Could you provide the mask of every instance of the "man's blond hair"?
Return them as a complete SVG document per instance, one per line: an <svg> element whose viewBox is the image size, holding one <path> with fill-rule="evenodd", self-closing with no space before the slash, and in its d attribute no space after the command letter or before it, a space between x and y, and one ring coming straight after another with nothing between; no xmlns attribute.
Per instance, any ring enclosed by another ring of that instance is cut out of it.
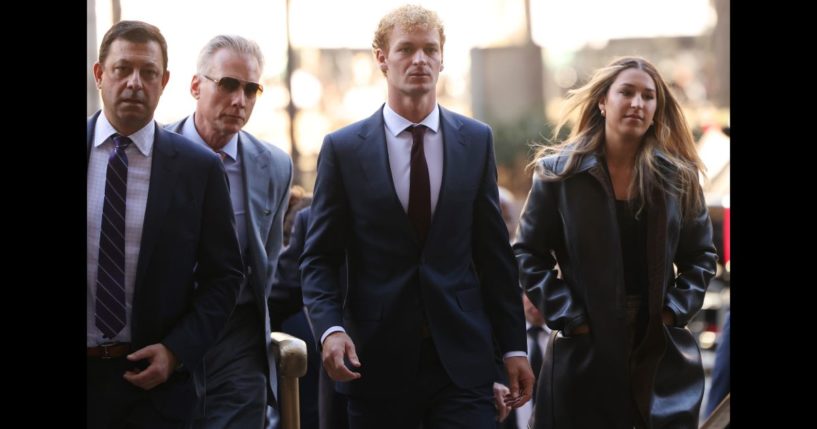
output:
<svg viewBox="0 0 817 429"><path fill-rule="evenodd" d="M419 27L426 29L437 29L440 37L440 48L442 51L445 41L444 27L439 17L435 12L418 5L404 5L390 12L381 19L375 34L372 47L375 52L379 49L386 54L389 49L389 37L393 29L397 26L401 27L410 32Z"/></svg>

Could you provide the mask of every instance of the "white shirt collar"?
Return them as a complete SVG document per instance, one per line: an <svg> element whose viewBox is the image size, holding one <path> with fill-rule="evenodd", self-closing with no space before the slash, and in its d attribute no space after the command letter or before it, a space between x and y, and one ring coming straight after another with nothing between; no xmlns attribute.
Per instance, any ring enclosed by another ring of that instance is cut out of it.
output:
<svg viewBox="0 0 817 429"><path fill-rule="evenodd" d="M383 115L386 129L395 137L402 132L408 127L416 124L401 116L397 113L386 103L383 110ZM435 106L431 113L422 120L419 124L424 125L435 133L438 133L440 122L439 105L435 103Z"/></svg>
<svg viewBox="0 0 817 429"><path fill-rule="evenodd" d="M143 128L128 136L136 146L142 154L146 157L150 156L155 136L155 123L152 119ZM96 122L94 134L94 147L98 147L110 138L114 134L118 133L108 120L103 110L98 117Z"/></svg>
<svg viewBox="0 0 817 429"><path fill-rule="evenodd" d="M195 114L194 112L184 123L182 130L183 135L200 144L212 150L201 137L195 127L195 122L194 118ZM228 157L234 161L237 160L238 148L237 149L238 133L236 134L232 136L225 146L221 149Z"/></svg>

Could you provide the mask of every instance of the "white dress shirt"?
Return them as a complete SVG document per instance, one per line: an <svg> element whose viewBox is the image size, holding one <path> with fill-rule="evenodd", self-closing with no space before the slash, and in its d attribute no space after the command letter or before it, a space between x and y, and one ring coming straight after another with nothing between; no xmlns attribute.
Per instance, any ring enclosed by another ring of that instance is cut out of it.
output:
<svg viewBox="0 0 817 429"><path fill-rule="evenodd" d="M86 302L87 308L86 345L91 348L108 341L123 342L130 342L132 306L136 272L139 254L151 172L152 150L155 132L155 122L151 120L145 127L128 136L134 142L125 151L128 158L128 167L125 224L125 278L126 322L124 328L111 340L103 338L103 333L95 326L95 306L99 248L108 159L114 147L111 137L116 131L107 119L103 111L98 116L95 126L94 138L88 163L86 196L87 200L86 218L87 236L86 256L87 262L87 287Z"/></svg>
<svg viewBox="0 0 817 429"><path fill-rule="evenodd" d="M391 172L396 193L405 211L408 212L410 181L411 149L413 142L411 130L406 130L409 126L418 125L402 117L386 104L383 110L386 141ZM427 127L424 137L424 153L428 169L430 189L430 204L432 218L439 198L443 170L444 153L443 148L443 137L440 131L440 121L439 106L435 104L433 111L419 123Z"/></svg>

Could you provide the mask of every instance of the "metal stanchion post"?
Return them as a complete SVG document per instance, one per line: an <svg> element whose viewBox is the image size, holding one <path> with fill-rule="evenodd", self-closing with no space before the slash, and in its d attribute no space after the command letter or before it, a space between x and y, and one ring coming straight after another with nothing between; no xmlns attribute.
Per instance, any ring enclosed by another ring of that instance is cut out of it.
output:
<svg viewBox="0 0 817 429"><path fill-rule="evenodd" d="M271 332L271 344L278 366L279 385L280 395L279 401L282 429L300 429L299 400L299 379L307 372L307 354L306 345L303 340L281 332Z"/></svg>

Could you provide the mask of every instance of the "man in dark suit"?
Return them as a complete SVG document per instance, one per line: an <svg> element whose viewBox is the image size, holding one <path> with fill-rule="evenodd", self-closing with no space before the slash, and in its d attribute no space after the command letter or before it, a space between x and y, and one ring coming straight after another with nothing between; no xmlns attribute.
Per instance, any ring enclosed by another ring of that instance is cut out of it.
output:
<svg viewBox="0 0 817 429"><path fill-rule="evenodd" d="M547 326L544 318L535 305L528 299L526 294L522 293L522 298L524 307L526 322L526 328L528 335L528 356L537 381L538 381L549 339L551 331ZM533 400L510 412L507 418L498 425L497 428L510 429L524 429L528 428L530 419L533 412L533 407L535 400L536 392L534 389L533 396Z"/></svg>
<svg viewBox="0 0 817 429"><path fill-rule="evenodd" d="M266 404L274 405L277 388L276 362L270 348L270 308L267 303L282 242L283 220L288 202L292 173L291 159L283 150L261 141L241 129L250 118L256 100L263 90L259 83L265 58L256 42L238 36L218 35L210 40L200 52L197 72L192 78L190 92L197 101L194 114L166 127L221 155L228 176L233 211L236 221L236 230L245 265L246 283L242 285L236 306L215 347L206 355L203 371L206 375L205 417L196 422L196 427L213 428L261 428L266 420Z"/></svg>
<svg viewBox="0 0 817 429"><path fill-rule="evenodd" d="M318 429L348 429L348 421L345 396L335 391L334 382L320 363L320 359L316 359L317 371L317 404L308 403L304 393L311 388L303 385L311 381L310 371L313 371L312 358L315 349L309 348L308 370L306 375L301 378L301 402L302 427L309 427L308 423L314 424L316 417ZM278 288L293 291L292 295L302 296L301 287L301 272L298 264L298 260L303 252L310 213L310 206L306 205L293 215L292 230L289 242L280 255L274 286ZM341 269L339 276L339 287L345 290L345 271ZM313 338L303 338L309 346ZM315 416L304 416L312 409ZM317 405L317 410L313 409Z"/></svg>
<svg viewBox="0 0 817 429"><path fill-rule="evenodd" d="M415 428L422 422L424 428L493 428L496 420L491 387L496 375L493 338L499 346L509 377L509 403L517 407L530 398L534 378L526 357L524 318L515 263L500 211L491 131L488 126L437 106L435 90L438 74L442 70L444 31L436 13L418 6L403 6L383 17L375 34L374 53L388 84L388 102L372 116L326 136L321 150L305 250L301 260L304 299L316 338L321 339L323 364L341 392L347 394L350 428ZM342 295L338 279L339 267L347 265L348 290Z"/></svg>
<svg viewBox="0 0 817 429"><path fill-rule="evenodd" d="M103 100L103 109L87 121L87 428L135 427L142 428L189 427L203 392L203 382L195 372L208 348L214 343L235 304L243 277L241 256L236 236L224 168L216 155L186 139L157 127L152 116L169 78L166 41L157 27L139 21L120 21L105 34L93 72Z"/></svg>

